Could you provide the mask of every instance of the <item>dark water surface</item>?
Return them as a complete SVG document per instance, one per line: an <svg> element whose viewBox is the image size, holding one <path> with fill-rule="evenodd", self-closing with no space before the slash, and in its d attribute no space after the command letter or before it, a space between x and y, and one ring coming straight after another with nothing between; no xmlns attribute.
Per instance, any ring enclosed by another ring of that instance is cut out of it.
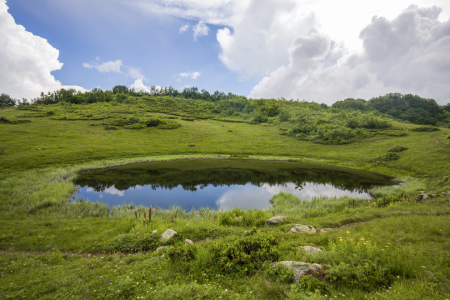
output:
<svg viewBox="0 0 450 300"><path fill-rule="evenodd" d="M379 174L358 170L311 163L235 160L179 160L175 161L141 163L103 169L80 173L75 183L81 189L74 197L87 199L92 202L99 201L113 206L127 204L142 205L166 209L175 205L187 210L205 208L229 210L238 207L246 210L252 208L264 209L270 206L269 200L280 191L288 192L307 200L320 196L335 197L347 195L351 197L371 198L367 192L372 186L387 185L392 185L389 177Z"/></svg>

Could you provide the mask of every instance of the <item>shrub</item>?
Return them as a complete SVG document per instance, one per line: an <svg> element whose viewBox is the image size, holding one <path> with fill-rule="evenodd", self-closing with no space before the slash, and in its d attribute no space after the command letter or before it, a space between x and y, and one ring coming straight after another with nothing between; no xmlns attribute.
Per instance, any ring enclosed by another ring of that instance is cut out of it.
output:
<svg viewBox="0 0 450 300"><path fill-rule="evenodd" d="M328 279L334 284L351 288L359 289L368 291L389 286L397 276L402 276L409 277L414 275L411 267L395 248L389 244L385 245L378 245L363 237L356 238L351 236L347 230L347 237L340 237L334 241L329 241L329 250L325 252L320 252L315 255L316 262L330 266L327 272Z"/></svg>
<svg viewBox="0 0 450 300"><path fill-rule="evenodd" d="M265 277L272 281L289 284L287 283L293 283L294 279L294 275L293 270L284 266L280 265L270 266L272 265L263 264L262 270Z"/></svg>
<svg viewBox="0 0 450 300"><path fill-rule="evenodd" d="M155 250L161 244L158 239L158 235L153 235L149 233L143 232L131 232L133 233L124 234L116 236L111 242L110 247L111 251L122 252L129 252L148 251Z"/></svg>
<svg viewBox="0 0 450 300"><path fill-rule="evenodd" d="M434 126L430 125L422 125L424 126L419 126L409 129L412 131L417 131L421 132L424 131L430 132L435 131L439 131L440 129Z"/></svg>
<svg viewBox="0 0 450 300"><path fill-rule="evenodd" d="M272 262L277 261L280 254L278 247L278 239L271 235L267 234L256 234L256 230L251 231L253 232L236 239L232 244L227 244L217 243L213 245L211 249L213 254L212 264L211 268L218 268L221 273L241 273L244 275L251 275L255 274L257 270L262 268L266 264Z"/></svg>
<svg viewBox="0 0 450 300"><path fill-rule="evenodd" d="M323 294L323 293L327 293L329 292L329 288L327 283L321 281L311 275L303 275L295 289L296 292L303 291L314 293L317 291Z"/></svg>
<svg viewBox="0 0 450 300"><path fill-rule="evenodd" d="M196 252L196 247L193 245L185 245L178 247L179 246L174 246L168 250L168 256L171 262L175 263L180 262L186 262L195 259L197 251Z"/></svg>
<svg viewBox="0 0 450 300"><path fill-rule="evenodd" d="M397 154L392 152L388 152L388 153L373 159L375 161L389 162L390 161L397 160L401 157Z"/></svg>
<svg viewBox="0 0 450 300"><path fill-rule="evenodd" d="M392 148L387 151L389 152L400 152L408 149L407 147L396 145L398 146L392 147Z"/></svg>
<svg viewBox="0 0 450 300"><path fill-rule="evenodd" d="M161 122L157 127L157 128L162 129L176 129L181 127L182 125L176 122L172 121L164 121L166 122Z"/></svg>

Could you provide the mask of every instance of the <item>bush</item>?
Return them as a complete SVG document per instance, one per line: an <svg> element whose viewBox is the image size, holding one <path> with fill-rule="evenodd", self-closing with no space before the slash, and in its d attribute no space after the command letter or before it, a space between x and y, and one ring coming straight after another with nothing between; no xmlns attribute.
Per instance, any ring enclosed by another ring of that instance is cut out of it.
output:
<svg viewBox="0 0 450 300"><path fill-rule="evenodd" d="M347 231L347 237L340 237L334 241L329 241L329 250L325 252L320 252L315 255L316 262L330 266L327 272L328 279L334 284L348 288L359 289L369 291L379 288L384 288L389 286L397 276L403 276L407 277L414 276L411 266L407 265L406 261L398 251L388 243L387 245L378 245L363 237L356 238L351 236L349 231Z"/></svg>
<svg viewBox="0 0 450 300"><path fill-rule="evenodd" d="M262 268L264 274L266 278L272 281L286 284L295 282L294 281L294 275L293 270L282 265L277 265L273 266L265 264L264 264Z"/></svg>
<svg viewBox="0 0 450 300"><path fill-rule="evenodd" d="M372 159L375 161L387 162L395 160L397 160L401 157L398 154L391 152L388 153L383 155L379 157Z"/></svg>
<svg viewBox="0 0 450 300"><path fill-rule="evenodd" d="M329 292L329 288L327 284L326 283L319 280L311 275L304 275L300 280L296 290L298 292L299 290L304 291L311 292L309 293L314 293L318 291L323 294L323 293L327 293Z"/></svg>
<svg viewBox="0 0 450 300"><path fill-rule="evenodd" d="M422 125L424 126L419 126L409 129L412 131L416 131L420 132L425 131L430 132L435 131L439 131L440 129L434 126L430 125Z"/></svg>
<svg viewBox="0 0 450 300"><path fill-rule="evenodd" d="M157 235L153 235L149 233L143 232L131 232L133 233L119 235L114 238L111 243L110 248L112 251L121 252L125 252L152 251L162 244L160 243Z"/></svg>
<svg viewBox="0 0 450 300"><path fill-rule="evenodd" d="M392 147L392 148L387 151L389 152L400 152L408 149L407 147L396 145L398 146Z"/></svg>
<svg viewBox="0 0 450 300"><path fill-rule="evenodd" d="M180 262L187 262L192 260L195 259L197 251L196 252L196 247L193 245L184 245L180 247L176 246L174 246L168 250L168 256L171 262L175 263Z"/></svg>
<svg viewBox="0 0 450 300"><path fill-rule="evenodd" d="M176 129L181 127L182 125L176 122L172 121L164 121L166 122L161 122L157 127L157 128L162 129Z"/></svg>
<svg viewBox="0 0 450 300"><path fill-rule="evenodd" d="M218 268L220 273L240 273L243 275L253 275L258 270L267 264L278 260L280 253L278 249L278 239L271 235L267 234L257 234L255 229L251 233L237 239L231 244L216 243L212 247L213 258L211 264L211 268Z"/></svg>

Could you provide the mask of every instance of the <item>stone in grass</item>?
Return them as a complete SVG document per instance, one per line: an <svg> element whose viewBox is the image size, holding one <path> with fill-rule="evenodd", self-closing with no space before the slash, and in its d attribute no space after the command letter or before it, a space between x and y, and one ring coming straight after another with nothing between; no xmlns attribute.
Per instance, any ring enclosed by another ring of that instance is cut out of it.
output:
<svg viewBox="0 0 450 300"><path fill-rule="evenodd" d="M312 263L308 263L292 261L281 261L283 262L278 262L271 265L274 267L277 265L281 265L289 269L293 270L294 276L294 281L297 285L299 282L300 278L308 272L309 273L313 272L318 271L324 268L324 266L319 264Z"/></svg>
<svg viewBox="0 0 450 300"><path fill-rule="evenodd" d="M284 216L276 216L270 219L266 220L265 225L267 226L276 225L282 222L285 222L283 221L287 218Z"/></svg>
<svg viewBox="0 0 450 300"><path fill-rule="evenodd" d="M163 242L167 242L169 240L173 237L178 235L177 232L171 229L167 229L161 236L159 240Z"/></svg>
<svg viewBox="0 0 450 300"><path fill-rule="evenodd" d="M151 234L153 235L158 233L157 232L156 230L155 230L153 230Z"/></svg>
<svg viewBox="0 0 450 300"><path fill-rule="evenodd" d="M185 245L189 245L187 244L191 245L194 245L193 241L189 239L185 239Z"/></svg>
<svg viewBox="0 0 450 300"><path fill-rule="evenodd" d="M431 198L427 195L429 194L419 194L417 197L417 201L425 201Z"/></svg>
<svg viewBox="0 0 450 300"><path fill-rule="evenodd" d="M315 254L319 252L320 252L324 251L320 249L321 248L310 246L299 246L299 248L310 254Z"/></svg>
<svg viewBox="0 0 450 300"><path fill-rule="evenodd" d="M315 233L317 232L316 228L311 226L298 224L295 224L290 230L288 233L288 234L299 233Z"/></svg>
<svg viewBox="0 0 450 300"><path fill-rule="evenodd" d="M321 235L323 233L325 233L330 232L335 230L332 228L324 228L320 230Z"/></svg>

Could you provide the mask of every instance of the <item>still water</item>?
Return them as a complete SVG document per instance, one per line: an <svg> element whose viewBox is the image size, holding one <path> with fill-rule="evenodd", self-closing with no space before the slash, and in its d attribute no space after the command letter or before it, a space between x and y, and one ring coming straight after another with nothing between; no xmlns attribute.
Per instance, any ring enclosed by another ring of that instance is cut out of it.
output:
<svg viewBox="0 0 450 300"><path fill-rule="evenodd" d="M388 176L359 170L309 163L285 162L264 162L244 160L180 160L177 161L140 163L80 173L75 183L80 189L74 198L83 198L93 202L103 202L111 206L127 204L141 205L167 209L174 205L186 210L205 208L229 210L238 207L245 209L264 209L270 206L269 200L280 191L292 193L302 199L310 200L314 197L337 197L346 195L351 197L370 198L367 190L374 186L393 184Z"/></svg>

